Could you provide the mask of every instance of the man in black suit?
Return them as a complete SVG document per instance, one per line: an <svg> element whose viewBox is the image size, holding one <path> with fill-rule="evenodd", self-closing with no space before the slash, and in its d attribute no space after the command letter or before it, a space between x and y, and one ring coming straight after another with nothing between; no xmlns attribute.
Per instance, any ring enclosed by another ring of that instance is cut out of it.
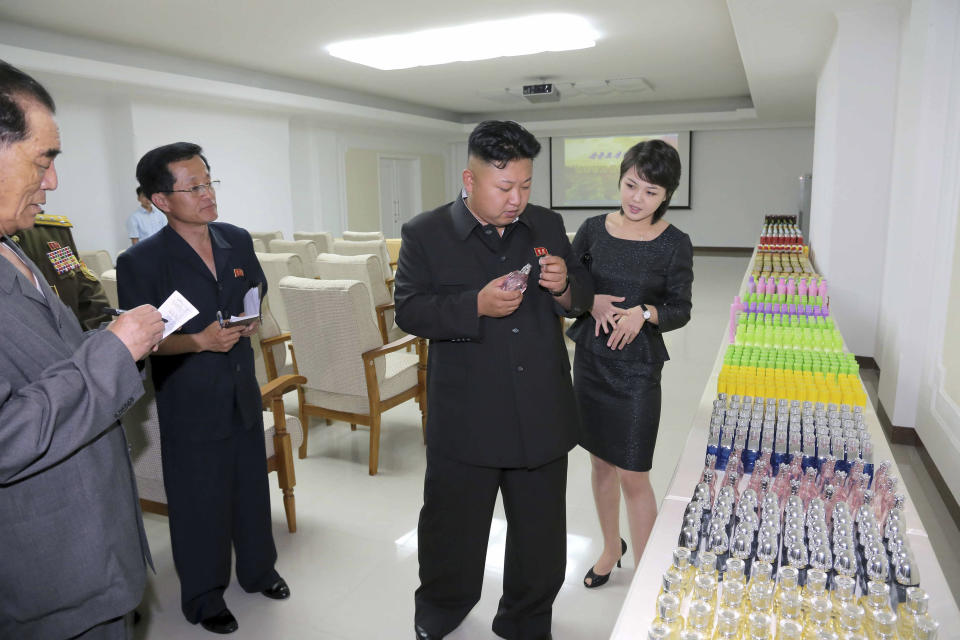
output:
<svg viewBox="0 0 960 640"><path fill-rule="evenodd" d="M199 145L181 142L156 148L143 156L137 166L137 179L147 197L167 216L168 226L119 254L117 270L120 305L128 307L150 301L158 307L177 290L200 312L162 342L152 362L160 430L164 484L167 495L173 557L180 578L182 608L186 619L216 633L231 633L239 626L222 598L231 575L231 546L237 551L237 577L242 588L279 600L289 597L289 588L274 568L277 556L272 534L261 402L249 337L257 332L257 324L224 328L221 318L244 314L244 294L260 284L265 295L267 282L255 255L249 232L229 224L217 223L216 182L211 180L208 164Z"/></svg>
<svg viewBox="0 0 960 640"><path fill-rule="evenodd" d="M528 203L533 160L541 148L533 135L514 122L486 121L477 126L469 138L468 167L462 174L466 197L416 217L404 225L395 284L396 323L408 333L429 338L427 453L424 498L418 529L420 585L416 592L415 632L418 639L441 638L456 628L480 598L490 524L498 490L502 495L508 525L502 597L492 630L510 640L550 638L552 604L564 578L566 559L565 489L568 451L577 443L579 426L559 317L586 313L593 298L593 285L584 267L574 261L560 215ZM531 265L526 291L502 289L509 272Z"/></svg>

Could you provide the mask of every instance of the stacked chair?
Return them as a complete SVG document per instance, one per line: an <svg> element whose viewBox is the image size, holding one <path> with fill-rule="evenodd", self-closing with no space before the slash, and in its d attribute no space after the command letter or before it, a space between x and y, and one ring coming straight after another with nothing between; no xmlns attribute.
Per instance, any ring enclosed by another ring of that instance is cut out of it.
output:
<svg viewBox="0 0 960 640"><path fill-rule="evenodd" d="M383 273L383 279L392 292L393 276L393 272L390 266L390 259L385 240L381 239L357 240L336 239L333 244L333 249L332 253L343 255L361 255L372 254L378 256L381 262L381 266Z"/></svg>
<svg viewBox="0 0 960 640"><path fill-rule="evenodd" d="M272 253L296 253L301 259L304 271L304 277L312 277L316 276L314 265L316 261L318 253L317 247L314 241L305 239L290 241L275 239L270 241L268 250Z"/></svg>
<svg viewBox="0 0 960 640"><path fill-rule="evenodd" d="M382 278L382 269L379 258L374 255L347 256L332 254L321 254L316 261L316 278L326 280L357 280L364 283L371 298L371 305L375 313L377 324L384 344L400 339L406 335L395 323L394 314L394 303L391 294Z"/></svg>
<svg viewBox="0 0 960 640"><path fill-rule="evenodd" d="M316 246L318 254L332 252L333 239L332 234L328 232L310 232L298 231L293 234L295 240L312 240Z"/></svg>
<svg viewBox="0 0 960 640"><path fill-rule="evenodd" d="M109 253L105 250L98 250L89 252L79 251L79 260L85 264L93 273L99 277L103 272L115 268Z"/></svg>
<svg viewBox="0 0 960 640"><path fill-rule="evenodd" d="M300 256L294 253L256 253L257 257L266 277L268 287L267 296L270 300L272 310L281 331L289 331L289 325L285 308L282 299L279 295L279 283L282 278L289 275L301 277L305 275L305 269Z"/></svg>

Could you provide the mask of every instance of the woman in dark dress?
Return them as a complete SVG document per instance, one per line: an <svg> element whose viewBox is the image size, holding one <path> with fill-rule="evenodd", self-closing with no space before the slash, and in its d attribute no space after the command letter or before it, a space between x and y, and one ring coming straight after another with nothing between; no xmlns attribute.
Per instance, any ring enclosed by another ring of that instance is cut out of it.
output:
<svg viewBox="0 0 960 640"><path fill-rule="evenodd" d="M591 313L580 317L567 333L575 341L574 384L583 426L582 446L591 453L593 490L604 541L603 553L587 574L583 584L590 589L604 585L627 548L618 531L621 488L624 495L634 555L639 560L658 511L649 478L659 423L661 400L660 380L663 363L669 358L661 333L685 326L691 316L692 246L689 236L662 219L680 179L681 167L677 150L660 139L638 143L625 154L620 169L620 210L587 219L576 234L572 250L589 267L597 292Z"/></svg>

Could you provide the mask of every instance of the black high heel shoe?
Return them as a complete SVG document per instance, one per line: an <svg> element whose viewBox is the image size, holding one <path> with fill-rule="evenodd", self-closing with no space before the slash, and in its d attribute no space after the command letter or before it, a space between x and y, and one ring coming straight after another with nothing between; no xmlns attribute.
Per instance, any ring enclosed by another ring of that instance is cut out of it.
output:
<svg viewBox="0 0 960 640"><path fill-rule="evenodd" d="M602 575L595 574L593 567L591 567L585 576L583 583L586 588L596 588L606 584L610 577L612 571ZM625 555L627 548L626 542L621 537L621 547L622 551L620 560L619 558L615 566L621 567L621 559Z"/></svg>

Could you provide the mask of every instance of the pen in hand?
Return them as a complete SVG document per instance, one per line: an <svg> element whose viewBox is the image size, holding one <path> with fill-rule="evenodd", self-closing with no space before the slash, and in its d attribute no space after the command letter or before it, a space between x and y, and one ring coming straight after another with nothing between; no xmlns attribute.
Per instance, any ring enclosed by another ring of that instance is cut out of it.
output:
<svg viewBox="0 0 960 640"><path fill-rule="evenodd" d="M126 312L127 310L124 309L110 308L109 307L104 309L104 311L107 315L117 317ZM168 322L168 319L162 318L163 322L166 323Z"/></svg>

